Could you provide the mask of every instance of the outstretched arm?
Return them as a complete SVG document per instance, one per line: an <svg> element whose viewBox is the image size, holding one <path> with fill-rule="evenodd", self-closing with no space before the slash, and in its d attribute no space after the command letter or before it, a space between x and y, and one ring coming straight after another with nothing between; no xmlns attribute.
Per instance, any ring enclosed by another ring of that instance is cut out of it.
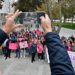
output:
<svg viewBox="0 0 75 75"><path fill-rule="evenodd" d="M57 35L57 34L52 32L51 23L50 19L49 19L48 15L45 15L45 17L41 17L41 26L43 27L45 34L45 40L48 50L50 62L51 71L52 75L75 75L74 70L72 66L71 61L67 52L67 51L63 45L60 39L59 35Z"/></svg>

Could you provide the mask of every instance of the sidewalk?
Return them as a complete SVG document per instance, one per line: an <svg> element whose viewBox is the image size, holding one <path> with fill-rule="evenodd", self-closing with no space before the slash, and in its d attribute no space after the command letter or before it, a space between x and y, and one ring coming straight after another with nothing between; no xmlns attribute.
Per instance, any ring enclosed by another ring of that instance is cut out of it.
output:
<svg viewBox="0 0 75 75"><path fill-rule="evenodd" d="M46 62L39 61L37 60L33 63L31 63L30 58L26 57L27 58L23 58L17 59L13 57L13 58L5 60L4 59L3 57L0 57L0 69L2 73L2 75L50 75L50 71L49 66Z"/></svg>

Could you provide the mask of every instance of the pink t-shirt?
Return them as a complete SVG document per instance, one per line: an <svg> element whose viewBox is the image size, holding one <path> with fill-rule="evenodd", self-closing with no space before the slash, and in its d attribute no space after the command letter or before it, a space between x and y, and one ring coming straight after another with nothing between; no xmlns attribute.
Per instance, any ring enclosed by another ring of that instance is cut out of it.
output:
<svg viewBox="0 0 75 75"><path fill-rule="evenodd" d="M38 53L42 53L43 52L43 48L42 44L37 44L37 51Z"/></svg>
<svg viewBox="0 0 75 75"><path fill-rule="evenodd" d="M68 49L68 51L72 51L72 47L69 46Z"/></svg>
<svg viewBox="0 0 75 75"><path fill-rule="evenodd" d="M38 36L42 35L41 34L41 31L40 30L36 30L37 37Z"/></svg>
<svg viewBox="0 0 75 75"><path fill-rule="evenodd" d="M28 46L28 45L27 41L24 41L19 43L20 48L27 48Z"/></svg>
<svg viewBox="0 0 75 75"><path fill-rule="evenodd" d="M18 41L21 41L25 39L21 37L20 37L19 36Z"/></svg>

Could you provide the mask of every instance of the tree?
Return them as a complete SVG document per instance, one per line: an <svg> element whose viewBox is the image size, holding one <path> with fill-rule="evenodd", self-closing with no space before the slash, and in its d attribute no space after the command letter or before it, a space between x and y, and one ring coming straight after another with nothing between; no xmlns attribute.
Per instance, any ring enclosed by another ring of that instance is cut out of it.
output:
<svg viewBox="0 0 75 75"><path fill-rule="evenodd" d="M26 0L20 0L15 4L13 4L17 6L15 8L25 12L29 11L33 11L37 10L37 7L40 7L41 9L41 6L44 1L45 0L28 0L30 1Z"/></svg>
<svg viewBox="0 0 75 75"><path fill-rule="evenodd" d="M59 5L58 4L54 4L54 6L52 8L52 15L53 19L60 19L60 15L58 14L60 14L59 9Z"/></svg>
<svg viewBox="0 0 75 75"><path fill-rule="evenodd" d="M60 24L58 28L58 32L59 32L62 26L63 25L61 21L61 17L64 16L64 21L65 23L65 19L71 17L72 17L72 21L73 20L73 16L75 13L75 0L57 0L57 3L56 0L28 0L30 1L26 0L19 0L18 3L14 4L16 5L16 9L19 8L17 9L21 9L20 10L25 12L26 11L32 11L41 10L39 11L43 10L41 11L46 11L51 19L53 20L54 19L60 19L61 24ZM52 24L52 26L53 26L53 25ZM54 27L53 28L54 30Z"/></svg>
<svg viewBox="0 0 75 75"><path fill-rule="evenodd" d="M64 21L65 23L65 19L68 18L72 17L72 21L73 21L73 17L75 13L75 0L58 0L56 3L56 0L55 1L53 5L52 2L52 0L45 0L47 1L47 5L49 13L49 16L50 14L53 19L55 19L53 18L60 19L60 25L59 25L57 33L58 32L59 33L61 28L63 24L62 23L62 19L61 19L63 15L64 17ZM54 0L53 0L53 1L54 1Z"/></svg>
<svg viewBox="0 0 75 75"><path fill-rule="evenodd" d="M75 11L75 0L63 0L62 5L62 12L64 17L67 18L72 17L74 15Z"/></svg>

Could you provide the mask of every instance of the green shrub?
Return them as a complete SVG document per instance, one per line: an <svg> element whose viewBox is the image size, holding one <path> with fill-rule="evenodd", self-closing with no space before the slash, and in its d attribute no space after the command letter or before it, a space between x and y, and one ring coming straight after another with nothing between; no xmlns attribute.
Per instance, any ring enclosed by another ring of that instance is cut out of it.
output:
<svg viewBox="0 0 75 75"><path fill-rule="evenodd" d="M62 27L70 29L75 29L75 23L62 23ZM53 25L58 26L61 24L59 23L53 23Z"/></svg>

